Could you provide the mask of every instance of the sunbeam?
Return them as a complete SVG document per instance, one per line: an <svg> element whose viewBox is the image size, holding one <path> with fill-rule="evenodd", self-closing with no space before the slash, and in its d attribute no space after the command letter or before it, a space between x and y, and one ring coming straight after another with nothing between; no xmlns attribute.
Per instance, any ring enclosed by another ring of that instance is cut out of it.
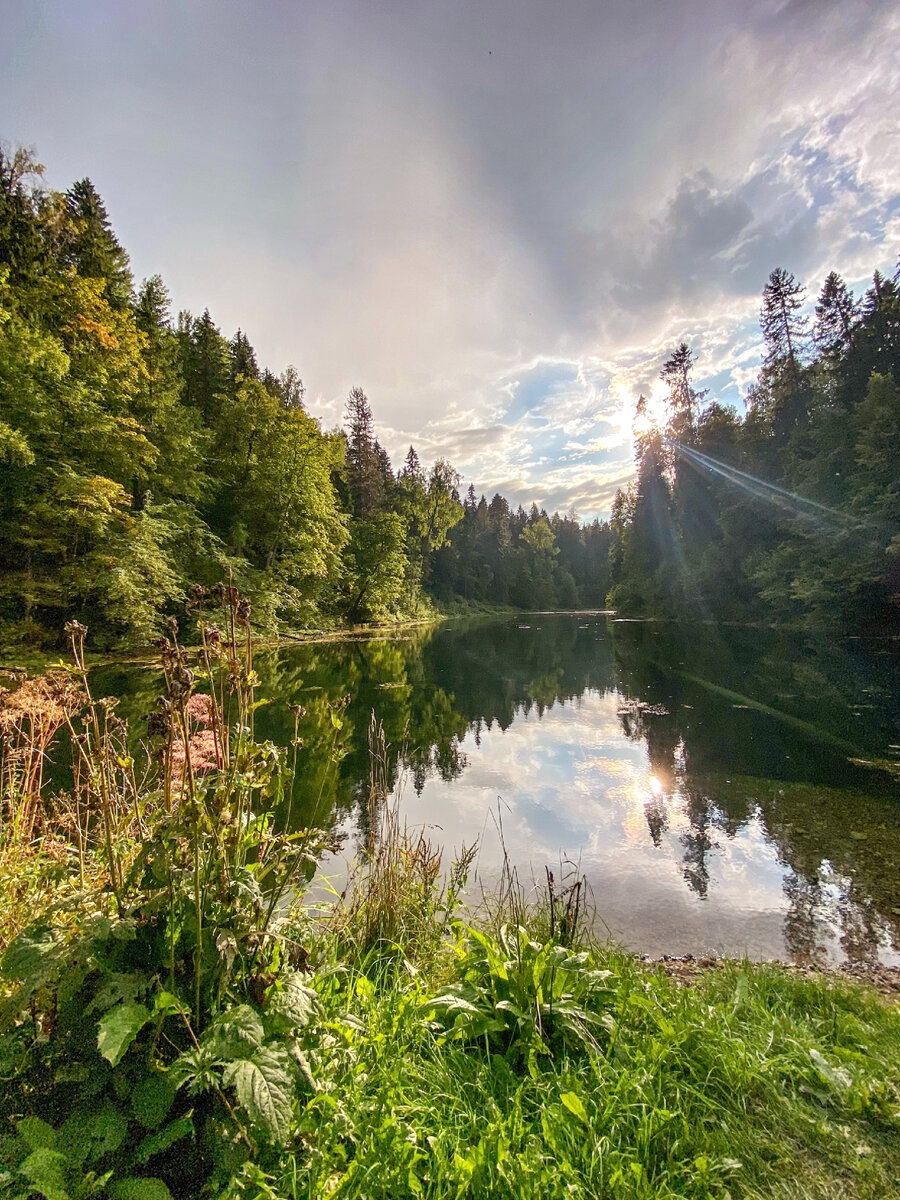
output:
<svg viewBox="0 0 900 1200"><path fill-rule="evenodd" d="M677 456L699 469L703 469L719 476L756 497L770 502L798 519L832 531L864 528L864 523L855 518L759 478L713 458L674 439L669 439L669 443Z"/></svg>

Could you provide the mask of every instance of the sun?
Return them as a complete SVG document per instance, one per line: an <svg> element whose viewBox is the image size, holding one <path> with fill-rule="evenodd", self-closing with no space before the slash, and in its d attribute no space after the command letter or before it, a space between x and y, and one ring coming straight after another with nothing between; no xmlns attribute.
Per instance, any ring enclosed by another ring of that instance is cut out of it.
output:
<svg viewBox="0 0 900 1200"><path fill-rule="evenodd" d="M657 426L655 421L646 411L640 415L633 418L631 422L630 431L635 438L641 438L651 433Z"/></svg>

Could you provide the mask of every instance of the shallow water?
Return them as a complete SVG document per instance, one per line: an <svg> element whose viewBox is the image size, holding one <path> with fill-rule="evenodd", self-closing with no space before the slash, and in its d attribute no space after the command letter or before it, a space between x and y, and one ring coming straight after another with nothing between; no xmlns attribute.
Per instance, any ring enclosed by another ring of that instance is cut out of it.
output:
<svg viewBox="0 0 900 1200"><path fill-rule="evenodd" d="M501 866L502 842L521 879L542 881L548 864L558 878L575 862L589 882L602 927L633 949L650 955L710 952L810 962L900 962L900 779L889 771L849 761L900 760L900 659L893 643L814 640L756 630L615 621L602 614L541 615L451 623L391 637L292 647L259 654L256 664L267 705L258 711L257 734L285 743L293 733L289 703L304 704L302 766L289 819L294 826L324 822L347 831L346 858L365 834L369 719L374 709L391 747L390 786L409 824L425 826L449 850L479 839L478 881L489 887ZM124 712L145 713L160 684L157 673L122 667L95 672L94 686L121 696ZM351 699L341 715L329 704L346 693ZM340 878L340 857L327 867Z"/></svg>

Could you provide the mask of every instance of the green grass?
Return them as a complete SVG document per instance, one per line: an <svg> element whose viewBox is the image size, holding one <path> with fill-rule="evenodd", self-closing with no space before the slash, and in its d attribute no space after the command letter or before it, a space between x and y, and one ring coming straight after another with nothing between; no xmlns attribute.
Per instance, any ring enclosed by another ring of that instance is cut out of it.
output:
<svg viewBox="0 0 900 1200"><path fill-rule="evenodd" d="M423 972L403 959L365 972L336 962L313 983L323 1000L323 1040L312 1056L319 1090L298 1113L296 1149L282 1168L250 1186L246 1194L304 1197L574 1197L790 1197L878 1198L900 1195L900 1117L898 1089L900 1014L864 987L796 977L777 966L727 965L686 988L617 951L599 947L590 952L588 968L609 970L614 994L600 1005L601 1035L590 1043L533 1044L523 1057L515 1036L493 1040L455 1038L453 1026L435 1026L428 999L458 975L444 961Z"/></svg>

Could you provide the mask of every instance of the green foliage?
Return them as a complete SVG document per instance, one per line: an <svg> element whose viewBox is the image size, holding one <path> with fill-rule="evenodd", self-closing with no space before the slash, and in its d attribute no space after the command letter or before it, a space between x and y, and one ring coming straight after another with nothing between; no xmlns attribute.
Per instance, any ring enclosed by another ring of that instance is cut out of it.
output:
<svg viewBox="0 0 900 1200"><path fill-rule="evenodd" d="M761 319L768 352L759 380L748 396L744 420L712 401L695 421L690 350L683 344L665 364L662 375L671 388L669 418L665 431L654 429L641 409L636 422L638 479L631 493L620 493L614 505L610 603L628 613L709 619L760 620L851 630L888 628L894 620L900 575L897 541L900 445L898 430L900 363L900 309L895 282L876 274L873 287L861 304L834 272L827 277L816 310L815 340L820 357L809 363L802 289L787 271L776 270L766 286Z"/></svg>
<svg viewBox="0 0 900 1200"><path fill-rule="evenodd" d="M349 393L346 434L325 432L303 407L304 387L294 367L277 376L260 366L245 332L225 339L206 309L199 318L183 311L173 327L168 291L157 274L133 289L128 257L90 180L79 180L64 195L42 189L40 166L22 150L0 156L0 454L5 476L0 503L0 636L8 641L54 640L67 616L91 620L95 645L143 644L162 629L195 581L208 585L231 577L253 599L255 624L270 631L337 621L389 620L429 613L431 595L535 605L598 603L606 593L604 527L585 532L569 517L556 568L525 533L541 515L511 514L499 497L473 522L458 497L459 476L443 459L424 471L414 451L398 479L377 437L371 407L362 388Z"/></svg>
<svg viewBox="0 0 900 1200"><path fill-rule="evenodd" d="M555 942L537 943L522 926L503 926L495 938L471 926L460 928L458 977L462 980L426 1001L426 1009L437 1016L448 1037L465 1041L484 1040L513 1063L523 1058L531 1063L536 1054L550 1054L554 1049L595 1046L597 1036L603 1032L608 1006L615 997L615 988L610 986L611 972L592 969L588 952L576 952Z"/></svg>
<svg viewBox="0 0 900 1200"><path fill-rule="evenodd" d="M201 621L203 696L193 693L194 675L177 640L162 646L167 689L149 730L154 748L139 787L125 729L110 716L111 705L91 698L84 669L84 628L71 626L77 691L50 691L66 709L76 762L73 812L85 814L72 834L74 869L84 882L73 898L48 910L10 940L0 960L0 1052L5 1078L0 1123L15 1129L0 1146L0 1195L16 1196L21 1186L59 1197L193 1195L250 1156L276 1159L291 1132L295 1106L314 1083L303 1041L315 1038L318 998L295 967L301 889L322 845L321 834L281 834L270 819L292 783L287 752L252 739L255 685L249 648ZM233 589L224 596L226 626L241 635L248 629L249 605ZM11 850L20 831L3 825L4 850ZM4 785L27 786L20 775L4 775Z"/></svg>

